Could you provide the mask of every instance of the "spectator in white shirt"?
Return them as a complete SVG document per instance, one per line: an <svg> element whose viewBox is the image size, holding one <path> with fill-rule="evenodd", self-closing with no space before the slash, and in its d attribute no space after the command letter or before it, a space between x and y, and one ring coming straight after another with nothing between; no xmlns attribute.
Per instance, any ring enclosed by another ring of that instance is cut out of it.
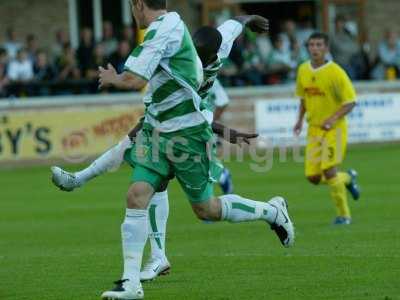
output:
<svg viewBox="0 0 400 300"><path fill-rule="evenodd" d="M286 51L284 47L284 42L282 36L279 35L273 39L273 49L267 59L267 66L270 72L274 72L283 73L287 73L293 70L297 67L297 62L292 59L290 51Z"/></svg>
<svg viewBox="0 0 400 300"><path fill-rule="evenodd" d="M311 35L315 30L313 27L313 25L311 19L307 18L305 18L300 22L300 26L298 29L296 34L298 45L299 46L303 48L307 51L306 43Z"/></svg>
<svg viewBox="0 0 400 300"><path fill-rule="evenodd" d="M15 30L12 28L8 28L6 32L6 41L3 46L3 48L5 48L8 54L8 55L11 59L15 58L19 49L21 49L22 45L22 44L17 41L17 38Z"/></svg>
<svg viewBox="0 0 400 300"><path fill-rule="evenodd" d="M386 77L386 73L388 68L394 68L398 74L400 67L400 41L398 38L397 32L391 29L387 29L385 36L385 39L379 44L378 51L378 60L379 60L378 64L375 68L372 73L372 78L381 80Z"/></svg>
<svg viewBox="0 0 400 300"><path fill-rule="evenodd" d="M292 20L289 19L284 22L282 27L283 31L284 32L280 33L280 38L282 42L282 50L288 55L290 55L290 53L292 46L292 41L296 39L297 37L297 32L296 23Z"/></svg>
<svg viewBox="0 0 400 300"><path fill-rule="evenodd" d="M17 57L9 63L7 74L8 78L12 81L22 82L26 82L32 80L34 75L33 72L33 65L31 61L30 61L28 57L27 52L25 49L20 49L17 53Z"/></svg>

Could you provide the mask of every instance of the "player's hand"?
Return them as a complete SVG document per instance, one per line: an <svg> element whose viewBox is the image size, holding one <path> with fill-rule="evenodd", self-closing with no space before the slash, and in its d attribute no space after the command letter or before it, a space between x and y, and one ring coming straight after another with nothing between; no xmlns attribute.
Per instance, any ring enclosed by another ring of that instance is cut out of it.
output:
<svg viewBox="0 0 400 300"><path fill-rule="evenodd" d="M252 15L250 20L248 21L247 25L251 31L258 33L265 33L269 31L269 20L261 16L257 15Z"/></svg>
<svg viewBox="0 0 400 300"><path fill-rule="evenodd" d="M107 68L99 67L99 89L101 89L109 87L114 81L117 76L117 73L114 67L110 64L109 65L108 63Z"/></svg>
<svg viewBox="0 0 400 300"><path fill-rule="evenodd" d="M245 133L234 130L235 131L230 132L230 136L229 141L230 143L235 144L245 143L249 145L252 139L258 138L259 134L253 133Z"/></svg>
<svg viewBox="0 0 400 300"><path fill-rule="evenodd" d="M303 122L298 121L294 127L293 131L295 135L295 136L299 136L301 134L303 125Z"/></svg>
<svg viewBox="0 0 400 300"><path fill-rule="evenodd" d="M335 121L332 119L330 118L326 120L321 127L322 130L328 131L332 129L334 125Z"/></svg>

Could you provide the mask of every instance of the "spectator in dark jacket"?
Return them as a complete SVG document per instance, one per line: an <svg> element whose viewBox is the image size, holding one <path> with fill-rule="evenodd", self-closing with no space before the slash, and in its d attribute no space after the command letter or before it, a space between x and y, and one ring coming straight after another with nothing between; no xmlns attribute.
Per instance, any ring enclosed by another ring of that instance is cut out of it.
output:
<svg viewBox="0 0 400 300"><path fill-rule="evenodd" d="M87 71L85 75L85 78L93 80L98 78L98 67L101 66L106 66L107 62L105 55L105 51L104 46L101 42L100 44L96 45L94 49L92 58Z"/></svg>
<svg viewBox="0 0 400 300"><path fill-rule="evenodd" d="M80 71L78 67L78 63L76 59L75 52L71 46L67 44L64 48L63 53L59 59L57 63L58 71L58 80L80 79L81 75Z"/></svg>
<svg viewBox="0 0 400 300"><path fill-rule="evenodd" d="M6 87L9 81L6 75L7 73L8 56L7 52L4 48L0 48L0 97L4 97L6 94Z"/></svg>
<svg viewBox="0 0 400 300"><path fill-rule="evenodd" d="M81 73L81 74L85 74L89 66L91 59L94 47L93 37L92 30L88 28L84 28L81 33L80 47L77 50L77 56Z"/></svg>
<svg viewBox="0 0 400 300"><path fill-rule="evenodd" d="M48 57L46 52L42 51L38 51L37 54L35 61L34 68L34 79L37 81L50 81L54 79L55 79L56 75L54 67L49 63Z"/></svg>
<svg viewBox="0 0 400 300"><path fill-rule="evenodd" d="M32 63L34 63L36 58L37 53L39 49L38 42L36 36L33 34L29 34L26 38L26 45L29 59L30 59Z"/></svg>
<svg viewBox="0 0 400 300"><path fill-rule="evenodd" d="M123 72L124 67L126 60L127 59L129 55L131 50L129 42L125 40L121 41L118 46L118 50L110 57L110 62L114 67L117 71L119 73Z"/></svg>

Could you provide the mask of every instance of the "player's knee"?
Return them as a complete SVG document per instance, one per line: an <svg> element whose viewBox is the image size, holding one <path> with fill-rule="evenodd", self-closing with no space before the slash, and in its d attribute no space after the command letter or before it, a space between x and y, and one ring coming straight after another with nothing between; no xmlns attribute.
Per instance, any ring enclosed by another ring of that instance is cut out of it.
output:
<svg viewBox="0 0 400 300"><path fill-rule="evenodd" d="M221 218L220 206L219 201L216 200L218 199L212 199L204 203L192 205L192 208L195 214L200 220L207 221L219 221Z"/></svg>
<svg viewBox="0 0 400 300"><path fill-rule="evenodd" d="M308 176L307 178L309 182L315 185L318 185L321 181L321 177L320 175L316 175L314 176Z"/></svg>
<svg viewBox="0 0 400 300"><path fill-rule="evenodd" d="M205 221L211 220L209 218L209 214L208 210L203 207L193 207L193 210L198 219Z"/></svg>
<svg viewBox="0 0 400 300"><path fill-rule="evenodd" d="M129 189L127 195L127 207L133 209L146 209L147 206L152 194L153 194L153 191L151 186L147 184L143 184L139 183L140 184L133 184Z"/></svg>
<svg viewBox="0 0 400 300"><path fill-rule="evenodd" d="M337 176L337 171L336 167L333 167L329 169L323 171L324 175L327 180L331 179Z"/></svg>

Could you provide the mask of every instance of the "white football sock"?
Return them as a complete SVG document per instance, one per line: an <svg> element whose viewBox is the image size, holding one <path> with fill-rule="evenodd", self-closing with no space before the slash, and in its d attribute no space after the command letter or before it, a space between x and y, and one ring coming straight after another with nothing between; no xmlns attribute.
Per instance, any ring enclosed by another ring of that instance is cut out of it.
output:
<svg viewBox="0 0 400 300"><path fill-rule="evenodd" d="M149 216L148 229L149 237L151 245L151 258L158 258L162 260L166 259L165 248L166 229L169 212L168 191L163 192L155 193L152 198L149 205Z"/></svg>
<svg viewBox="0 0 400 300"><path fill-rule="evenodd" d="M148 210L127 209L125 219L121 226L122 242L123 249L124 269L123 275L121 279L129 279L129 285L136 287L140 282L140 269L142 261L142 257L145 244L147 240L148 233L147 229L148 215Z"/></svg>
<svg viewBox="0 0 400 300"><path fill-rule="evenodd" d="M129 137L127 136L116 145L104 153L98 158L88 167L80 171L75 173L76 179L80 185L81 185L94 178L108 171L118 169L121 165L124 158L124 154L127 149L131 147L132 143Z"/></svg>
<svg viewBox="0 0 400 300"><path fill-rule="evenodd" d="M240 222L252 221L257 220L264 220L271 224L275 221L277 214L277 209L269 204L265 202L261 202L247 199L243 198L238 195L224 195L219 197L221 202L222 214L222 219L233 223Z"/></svg>

